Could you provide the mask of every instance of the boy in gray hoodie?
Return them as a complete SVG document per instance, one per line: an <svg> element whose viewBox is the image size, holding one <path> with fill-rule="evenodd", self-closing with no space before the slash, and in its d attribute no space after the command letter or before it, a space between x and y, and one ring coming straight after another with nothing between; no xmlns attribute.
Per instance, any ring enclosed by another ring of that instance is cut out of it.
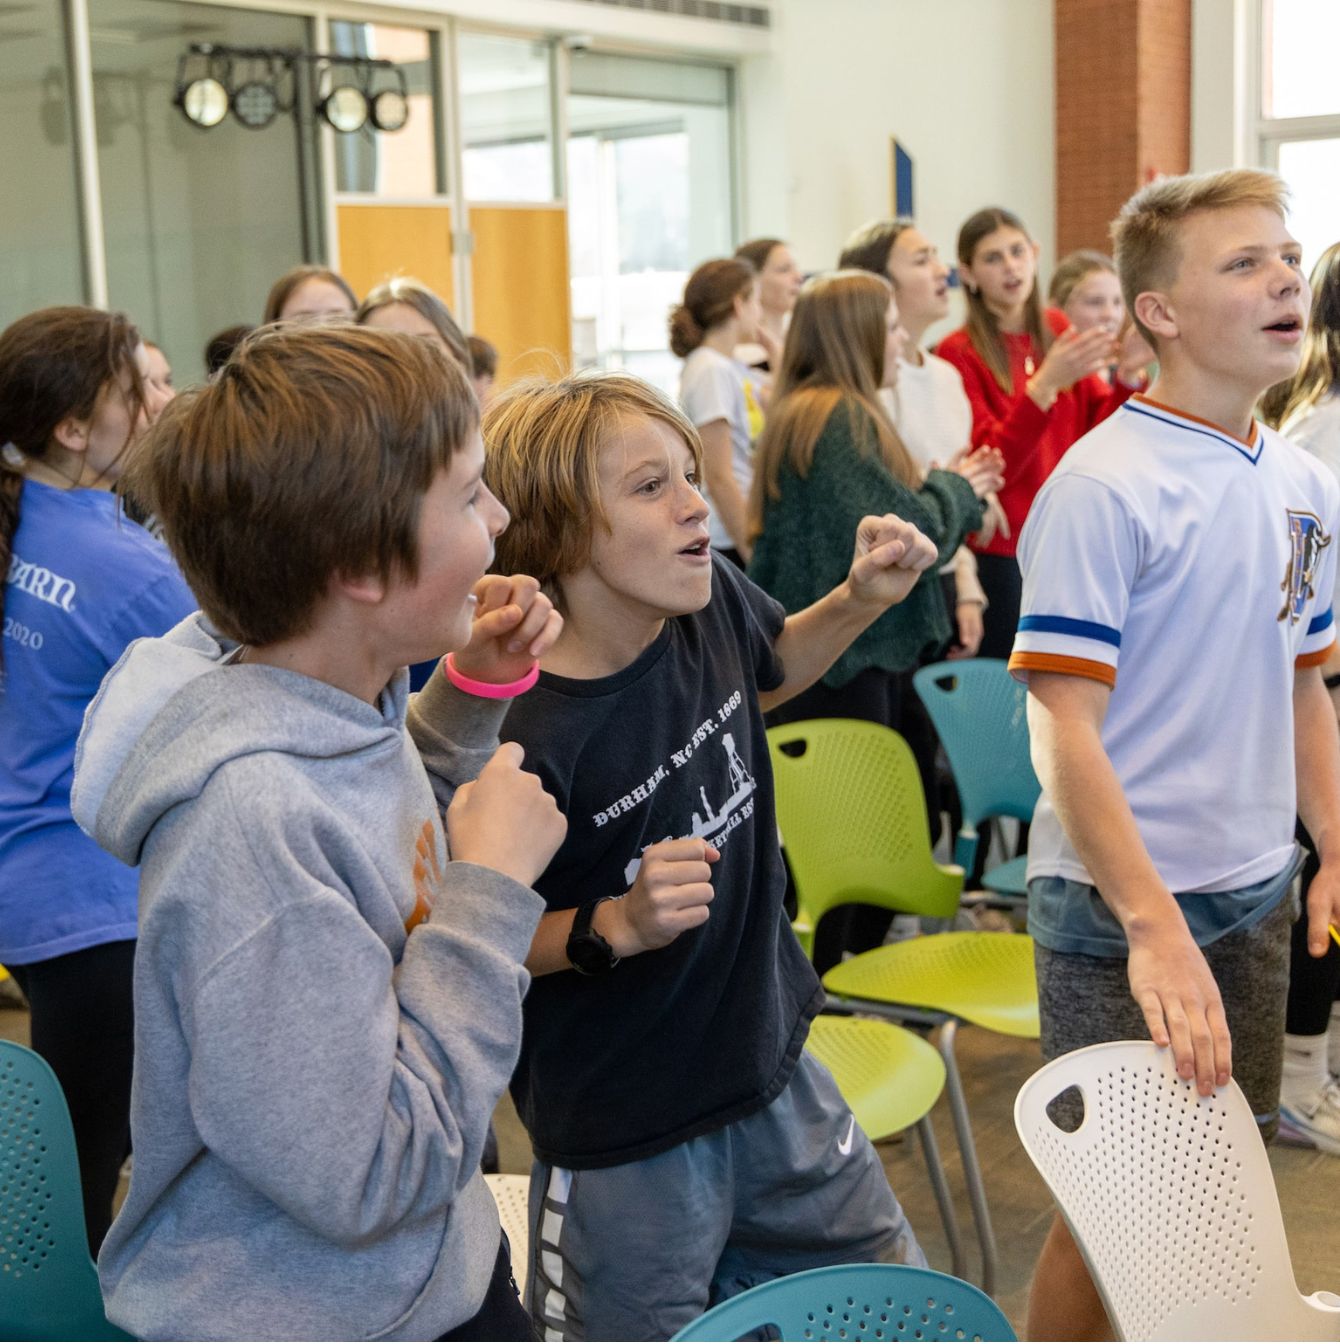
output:
<svg viewBox="0 0 1340 1344"><path fill-rule="evenodd" d="M526 953L544 904L530 888L562 840L566 824L513 745L496 745L508 699L462 694L441 739L459 785L443 825L421 763L405 733L406 665L454 649L461 678L503 684L553 643L562 622L530 579L482 578L508 514L483 484L477 405L463 374L437 351L412 338L354 327L278 329L243 346L212 385L179 396L128 474L130 490L163 521L172 550L203 608L163 638L133 643L92 703L78 749L74 815L109 852L142 868L135 987L134 1168L129 1192L98 1265L109 1318L140 1338L527 1338L496 1210L478 1169L491 1114L518 1057Z"/></svg>

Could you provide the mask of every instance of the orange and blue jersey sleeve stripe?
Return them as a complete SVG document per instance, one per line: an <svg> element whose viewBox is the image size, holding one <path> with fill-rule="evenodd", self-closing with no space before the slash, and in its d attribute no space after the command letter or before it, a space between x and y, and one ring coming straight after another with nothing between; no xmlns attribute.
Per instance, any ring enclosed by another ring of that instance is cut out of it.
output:
<svg viewBox="0 0 1340 1344"><path fill-rule="evenodd" d="M1021 617L1009 666L1010 672L1024 681L1031 672L1054 672L1097 680L1110 687L1115 686L1121 635L1119 630L1098 622L1053 614L1030 614Z"/></svg>
<svg viewBox="0 0 1340 1344"><path fill-rule="evenodd" d="M1302 669L1322 665L1330 655L1335 643L1335 623L1332 609L1328 607L1311 619L1295 658L1295 669Z"/></svg>

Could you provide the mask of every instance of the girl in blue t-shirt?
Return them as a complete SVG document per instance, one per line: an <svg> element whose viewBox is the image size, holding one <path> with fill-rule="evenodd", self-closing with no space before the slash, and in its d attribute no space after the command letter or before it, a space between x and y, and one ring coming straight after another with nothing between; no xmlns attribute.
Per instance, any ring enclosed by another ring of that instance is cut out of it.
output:
<svg viewBox="0 0 1340 1344"><path fill-rule="evenodd" d="M78 1150L90 1247L95 1255L108 1226L118 1172L128 1150L132 1041L131 977L136 923L137 874L102 851L72 820L70 798L75 748L85 709L130 641L164 632L194 610L195 602L161 543L120 513L113 490L129 449L170 395L151 377L146 349L127 317L82 307L58 307L22 317L0 334L0 571L7 576L0 600L0 959L29 998L32 1046L49 1061L66 1094Z"/></svg>

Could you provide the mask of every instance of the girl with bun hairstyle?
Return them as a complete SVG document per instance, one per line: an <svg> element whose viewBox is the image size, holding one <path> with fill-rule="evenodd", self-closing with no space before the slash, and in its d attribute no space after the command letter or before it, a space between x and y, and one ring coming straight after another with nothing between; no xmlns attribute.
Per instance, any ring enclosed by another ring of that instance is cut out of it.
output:
<svg viewBox="0 0 1340 1344"><path fill-rule="evenodd" d="M761 376L733 356L737 345L757 340L762 318L757 272L749 261L737 257L707 261L694 270L686 285L683 302L671 312L669 334L671 351L684 360L678 400L702 439L704 471L703 492L712 510L709 525L711 545L740 565L747 563L749 552L747 503L753 475L752 444L762 429Z"/></svg>
<svg viewBox="0 0 1340 1344"><path fill-rule="evenodd" d="M73 822L70 800L76 744L86 708L131 641L164 633L195 610L196 602L162 544L120 512L114 489L134 442L167 402L169 394L151 379L145 345L125 315L80 307L56 307L28 314L0 333L0 569L8 577L0 595L4 629L0 687L0 957L31 1004L31 1046L51 1064L68 1101L78 1154L90 1248L95 1255L109 1224L119 1170L128 1151L133 1038L132 976L139 874L104 851Z"/></svg>
<svg viewBox="0 0 1340 1344"><path fill-rule="evenodd" d="M1004 455L1007 481L999 499L1009 525L988 542L976 543L979 577L987 599L981 656L1008 659L1019 619L1021 579L1015 552L1017 539L1034 497L1067 449L1145 383L1144 369L1150 353L1137 332L1120 343L1103 327L1077 332L1059 310L1043 307L1037 283L1038 247L1017 215L994 206L972 214L959 231L957 253L967 306L967 322L941 342L935 353L958 369L973 411L972 443L997 447ZM1114 363L1117 367L1111 388L1099 374Z"/></svg>

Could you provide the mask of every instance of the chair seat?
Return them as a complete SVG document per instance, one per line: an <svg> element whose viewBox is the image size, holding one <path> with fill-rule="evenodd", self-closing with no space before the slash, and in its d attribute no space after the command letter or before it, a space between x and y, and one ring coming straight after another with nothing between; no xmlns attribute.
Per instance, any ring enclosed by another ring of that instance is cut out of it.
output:
<svg viewBox="0 0 1340 1344"><path fill-rule="evenodd" d="M1010 860L988 871L982 878L982 886L991 891L1006 895L1023 897L1027 897L1027 854Z"/></svg>
<svg viewBox="0 0 1340 1344"><path fill-rule="evenodd" d="M862 1130L874 1141L911 1127L933 1108L943 1089L946 1073L942 1057L926 1040L912 1032L883 1021L822 1014L812 1022L806 1048L829 1070Z"/></svg>
<svg viewBox="0 0 1340 1344"><path fill-rule="evenodd" d="M915 937L863 953L835 966L822 977L825 989L844 998L910 1005L944 1013L1006 1035L1035 1039L1040 1034L1032 939L1024 934L985 932L952 932Z"/></svg>
<svg viewBox="0 0 1340 1344"><path fill-rule="evenodd" d="M529 1223L528 1210L529 1180L527 1176L510 1174L487 1174L484 1178L497 1207L501 1226L508 1237L513 1274L519 1292L524 1300L529 1262Z"/></svg>

